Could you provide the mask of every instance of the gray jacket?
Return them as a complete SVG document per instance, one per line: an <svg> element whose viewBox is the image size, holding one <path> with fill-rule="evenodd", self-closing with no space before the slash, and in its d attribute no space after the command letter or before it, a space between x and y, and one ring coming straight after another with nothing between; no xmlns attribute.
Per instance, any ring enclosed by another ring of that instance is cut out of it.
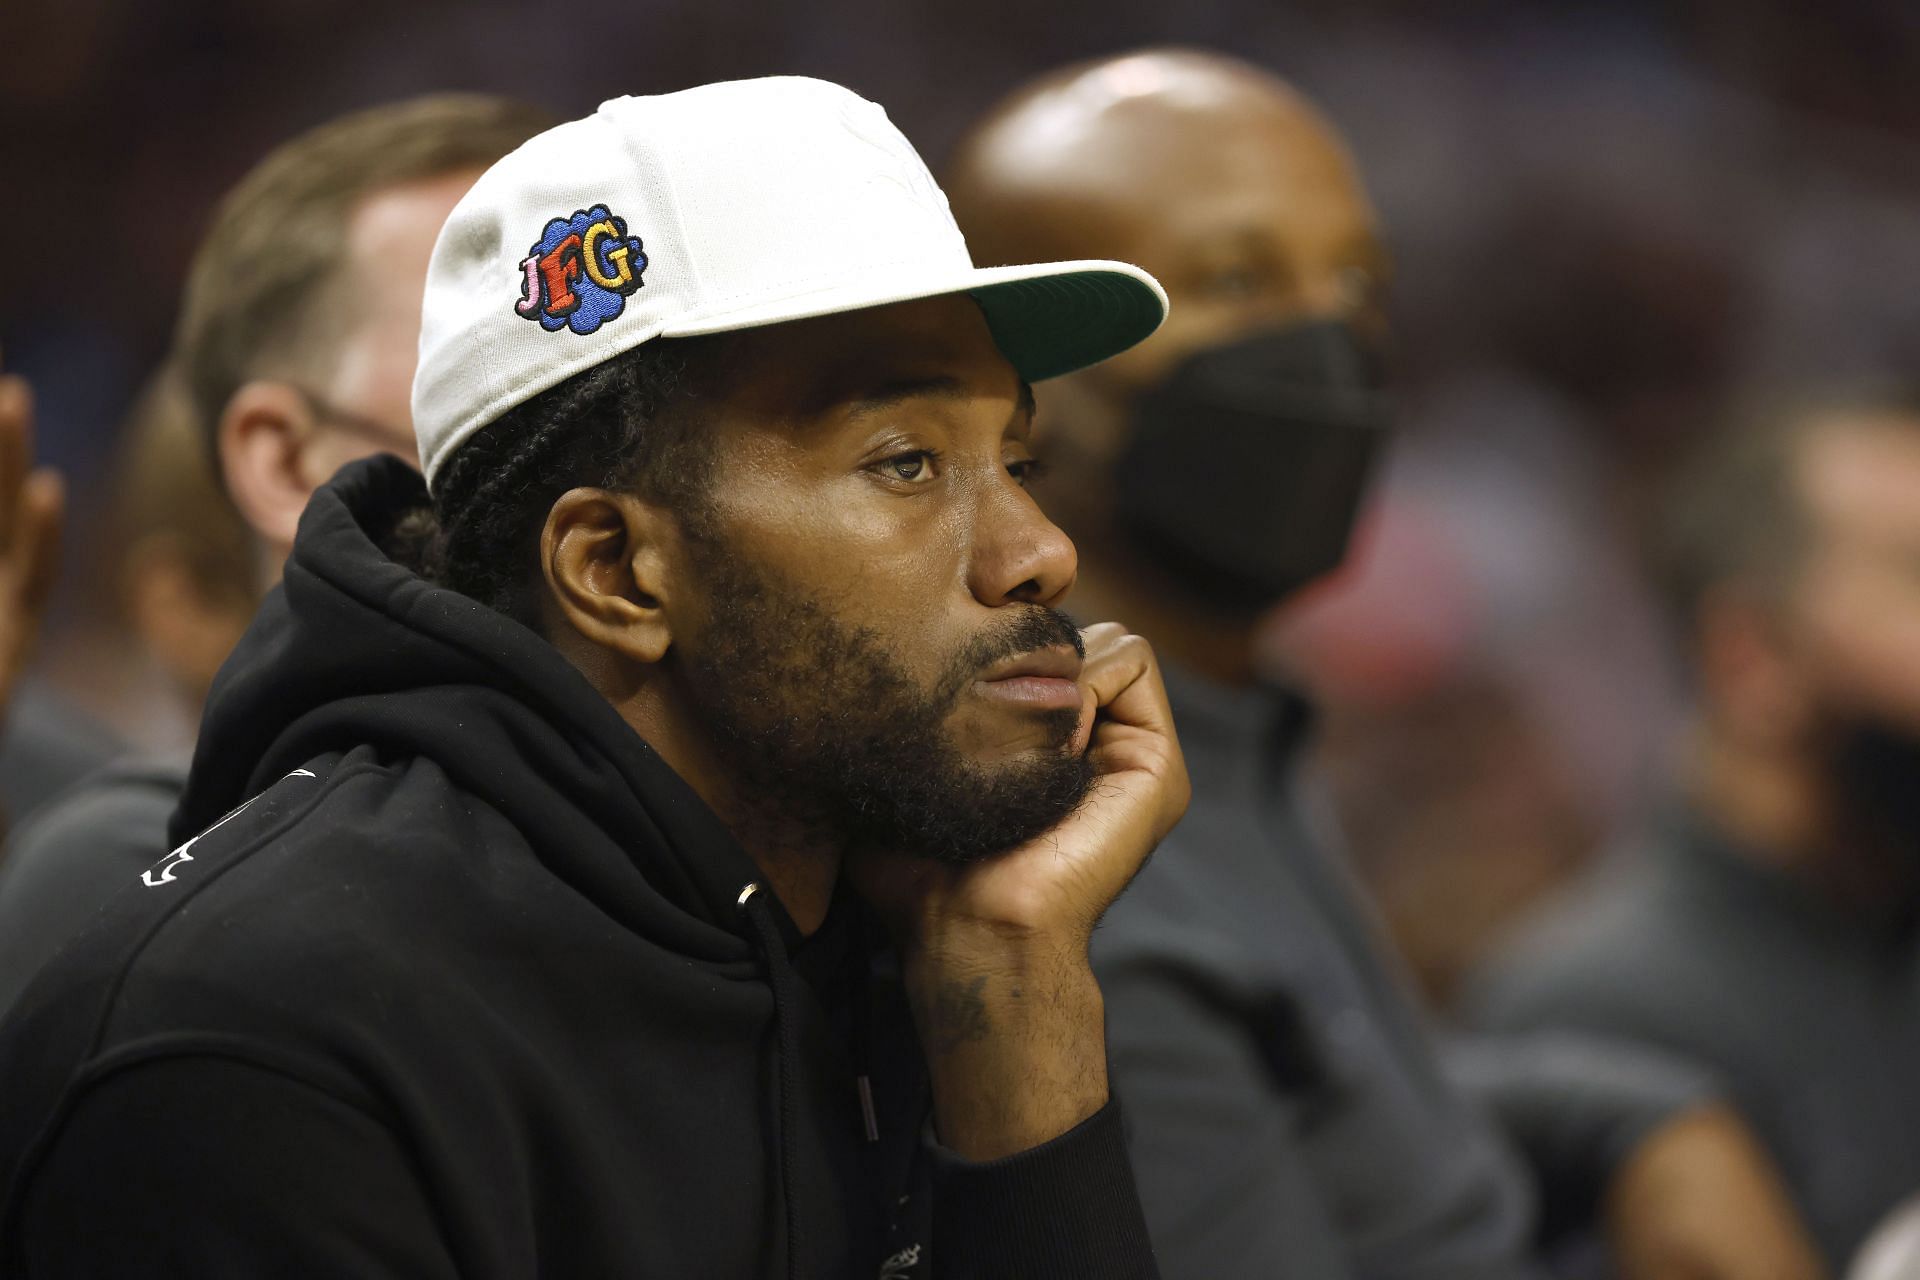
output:
<svg viewBox="0 0 1920 1280"><path fill-rule="evenodd" d="M43 807L9 836L0 860L0 1015L7 1009L39 968L117 892L166 855L166 824L186 782L185 762L132 760L100 770Z"/></svg>
<svg viewBox="0 0 1920 1280"><path fill-rule="evenodd" d="M1445 1062L1378 925L1295 767L1309 712L1297 696L1219 689L1176 670L1165 673L1195 792L1189 811L1096 934L1094 960L1105 994L1115 1086L1130 1122L1136 1177L1166 1277L1299 1276L1322 1280L1503 1280L1534 1275L1542 1190L1571 1205L1560 1218L1587 1216L1617 1164L1647 1130L1702 1099L1711 1086L1691 1069L1596 1044L1524 1039L1456 1045Z"/></svg>
<svg viewBox="0 0 1920 1280"><path fill-rule="evenodd" d="M1498 1030L1568 1028L1626 1037L1686 1055L1715 1069L1776 1160L1829 1263L1839 1269L1896 1203L1920 1189L1920 902L1890 902L1877 914L1843 913L1795 878L1743 853L1699 815L1675 809L1636 850L1624 852L1544 915L1488 966L1469 987L1468 1007L1478 1025Z"/></svg>

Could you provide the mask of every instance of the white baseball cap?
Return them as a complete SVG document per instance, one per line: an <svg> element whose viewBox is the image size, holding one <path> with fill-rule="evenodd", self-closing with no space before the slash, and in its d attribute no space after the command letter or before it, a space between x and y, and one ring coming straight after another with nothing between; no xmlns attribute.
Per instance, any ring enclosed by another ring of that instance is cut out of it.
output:
<svg viewBox="0 0 1920 1280"><path fill-rule="evenodd" d="M1003 354L1029 382L1060 375L1115 355L1148 336L1166 316L1166 295L1152 276L1128 263L1085 261L975 269L944 196L916 152L878 106L837 85L809 78L779 77L711 84L671 94L608 100L595 114L539 134L487 170L453 210L435 245L428 273L412 412L428 483L462 442L516 404L648 340L737 330L959 292L976 299Z"/></svg>

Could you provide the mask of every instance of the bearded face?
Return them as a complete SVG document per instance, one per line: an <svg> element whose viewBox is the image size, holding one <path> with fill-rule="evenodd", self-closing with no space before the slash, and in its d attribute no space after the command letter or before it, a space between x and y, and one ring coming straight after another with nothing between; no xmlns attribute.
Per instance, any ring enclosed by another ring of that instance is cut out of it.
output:
<svg viewBox="0 0 1920 1280"><path fill-rule="evenodd" d="M682 658L689 695L727 765L745 790L786 819L839 846L911 851L949 862L974 861L1017 846L1055 825L1078 805L1091 783L1092 765L1070 749L1078 710L1037 711L1038 742L1024 750L992 760L981 760L961 747L951 723L978 680L996 664L1036 650L1065 647L1083 654L1079 633L1066 615L1042 606L1019 606L945 655L933 680L915 680L875 629L835 615L802 589L708 546L695 554L713 599L710 621Z"/></svg>

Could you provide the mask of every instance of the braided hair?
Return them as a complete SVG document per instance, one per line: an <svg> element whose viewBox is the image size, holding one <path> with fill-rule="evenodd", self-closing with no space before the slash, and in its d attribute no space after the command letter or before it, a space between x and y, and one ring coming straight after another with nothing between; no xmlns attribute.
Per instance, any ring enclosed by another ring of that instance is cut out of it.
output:
<svg viewBox="0 0 1920 1280"><path fill-rule="evenodd" d="M697 520L713 474L714 454L703 416L694 407L711 380L719 339L654 340L583 372L517 406L461 444L438 477L431 504L404 515L389 538L389 554L438 584L456 590L538 631L540 625L538 548L545 520L554 502L570 488L588 486L633 493L677 508L688 518Z"/></svg>

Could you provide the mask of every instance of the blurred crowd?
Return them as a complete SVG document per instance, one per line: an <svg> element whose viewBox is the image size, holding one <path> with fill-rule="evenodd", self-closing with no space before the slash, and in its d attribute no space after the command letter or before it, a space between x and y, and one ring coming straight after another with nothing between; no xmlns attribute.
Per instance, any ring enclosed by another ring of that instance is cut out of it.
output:
<svg viewBox="0 0 1920 1280"><path fill-rule="evenodd" d="M1151 232L1113 248L1026 244L995 220L1008 180L975 125L1006 91L1064 63L1162 42L1227 50L1294 85L1343 139L1377 218L1380 351L1391 374L1393 421L1338 570L1277 592L1247 622L1249 679L1311 696L1300 764L1429 1014L1477 1039L1565 1029L1659 1049L1712 1078L1665 1077L1731 1100L1754 1127L1833 1274L1851 1259L1906 1275L1861 1249L1905 1189L1920 1194L1916 1098L1864 1063L1912 1063L1920 1053L1920 661L1920 288L1920 13L1898 3L1255 3L861 6L628 5L597 13L581 47L548 63L528 53L532 7L500 0L416 4L28 1L0 15L0 171L22 176L0 207L0 235L26 253L0 283L0 367L32 385L39 457L65 476L64 567L12 720L50 723L56 744L0 782L18 830L66 767L190 750L202 697L292 538L291 515L250 505L189 423L193 391L157 369L218 199L278 143L352 109L439 89L502 93L567 118L607 97L780 71L826 76L877 100L946 178L978 258L1125 257L1158 270ZM349 406L332 416L364 443L394 421ZM1094 591L1103 527L1065 496L1061 510L1090 524ZM1752 990L1719 1021L1703 1012L1729 985ZM1847 1101L1806 1098L1782 1083L1812 1078ZM1214 174L1173 180L1204 202ZM1798 1053L1809 1036L1838 1056Z"/></svg>
<svg viewBox="0 0 1920 1280"><path fill-rule="evenodd" d="M192 733L115 612L114 555L106 527L116 435L143 378L165 346L186 262L218 195L275 142L351 107L431 88L502 90L567 116L616 93L790 69L837 79L881 101L928 157L941 157L984 103L1030 74L1072 58L1167 39L1233 49L1284 74L1324 108L1353 145L1392 247L1400 409L1394 454L1344 579L1274 623L1273 658L1308 677L1330 708L1325 748L1360 862L1430 990L1445 995L1486 934L1633 821L1678 715L1673 666L1636 552L1649 495L1682 451L1739 399L1776 385L1857 383L1903 374L1920 348L1920 297L1904 284L1920 263L1920 98L1902 71L1920 57L1920 23L1900 4L1250 4L918 7L881 13L850 3L744 14L725 4L635 6L596 15L595 31L618 58L573 60L528 82L521 57L528 12L521 3L315 4L137 6L91 1L10 6L0 50L0 165L31 180L0 212L8 244L42 243L61 210L97 210L116 227L112 287L84 307L50 304L33 272L0 282L0 351L41 397L43 451L73 487L65 577L40 671L122 739L175 748Z"/></svg>

